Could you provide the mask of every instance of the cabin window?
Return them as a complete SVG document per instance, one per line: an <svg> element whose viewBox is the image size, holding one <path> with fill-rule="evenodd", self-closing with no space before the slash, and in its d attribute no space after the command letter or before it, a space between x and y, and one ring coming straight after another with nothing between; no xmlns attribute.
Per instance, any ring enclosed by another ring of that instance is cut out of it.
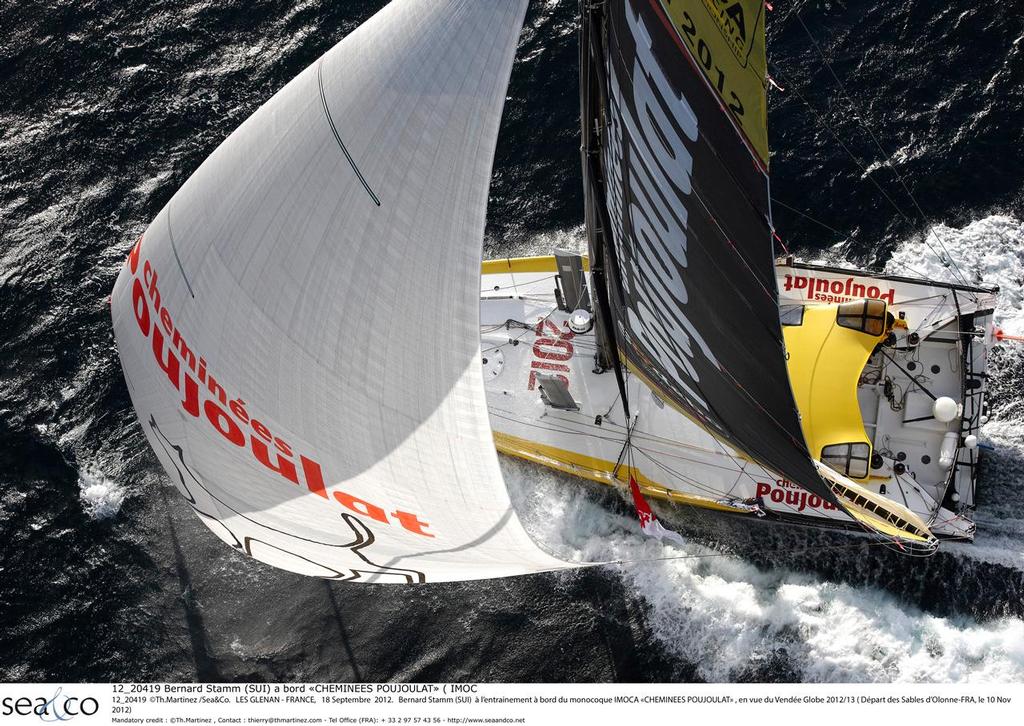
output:
<svg viewBox="0 0 1024 726"><path fill-rule="evenodd" d="M870 444L862 442L837 444L823 447L821 454L821 461L835 470L853 479L863 479L868 475L870 456Z"/></svg>
<svg viewBox="0 0 1024 726"><path fill-rule="evenodd" d="M794 305L790 306L784 306L780 307L780 321L783 326L799 326L803 324L804 306L800 305Z"/></svg>
<svg viewBox="0 0 1024 726"><path fill-rule="evenodd" d="M881 336L885 330L886 324L886 303L881 300L870 300L866 299L839 304L837 311L837 322L839 326L864 332L873 336Z"/></svg>

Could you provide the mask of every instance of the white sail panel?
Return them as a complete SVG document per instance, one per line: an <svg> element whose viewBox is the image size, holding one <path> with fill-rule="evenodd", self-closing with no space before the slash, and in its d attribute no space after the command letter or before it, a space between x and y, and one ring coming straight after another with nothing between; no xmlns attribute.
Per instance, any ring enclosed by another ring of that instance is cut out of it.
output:
<svg viewBox="0 0 1024 726"><path fill-rule="evenodd" d="M479 268L488 189L501 111L527 0L395 0L275 95L220 146L164 208L131 253L111 296L115 332L132 399L151 445L179 489L219 538L269 564L308 575L374 582L458 580L522 574L567 566L536 548L515 515L498 466L482 385L478 330Z"/></svg>

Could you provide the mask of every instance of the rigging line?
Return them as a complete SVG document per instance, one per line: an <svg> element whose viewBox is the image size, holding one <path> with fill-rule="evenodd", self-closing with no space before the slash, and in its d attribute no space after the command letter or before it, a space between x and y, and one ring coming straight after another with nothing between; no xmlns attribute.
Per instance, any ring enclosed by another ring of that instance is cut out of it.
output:
<svg viewBox="0 0 1024 726"><path fill-rule="evenodd" d="M917 492L921 497L923 501L927 504L927 500L931 501L929 508L929 516L930 518L929 527L933 524L938 515L938 512L941 507L941 503L923 489L918 487L915 482L911 479L910 488ZM899 475L895 475L907 509L914 512L907 501L903 486L903 481Z"/></svg>
<svg viewBox="0 0 1024 726"><path fill-rule="evenodd" d="M508 341L503 343L490 346L486 348L481 348L481 353L484 353L499 349L509 345L514 345L516 344L531 331L526 331L514 338L510 337Z"/></svg>
<svg viewBox="0 0 1024 726"><path fill-rule="evenodd" d="M698 522L705 523L705 512L692 503L687 501L681 502L691 510L691 514ZM633 452L636 447L630 445L628 456L631 476L635 477L639 473L639 469L636 467ZM691 486L698 489L702 487L696 480L690 480ZM679 475L680 480L687 481L687 477ZM656 465L660 464L656 461L648 456ZM644 454L643 450L637 449L642 454ZM715 494L712 490L706 490ZM666 491L670 491L666 486ZM643 497L642 490L641 497ZM637 484L639 488L639 482Z"/></svg>
<svg viewBox="0 0 1024 726"><path fill-rule="evenodd" d="M938 398L928 389L922 384L918 377L915 376L898 363L897 363L895 359L886 352L884 348L879 348L879 352L893 363L901 372L909 378L927 395L934 401Z"/></svg>
<svg viewBox="0 0 1024 726"><path fill-rule="evenodd" d="M778 303L777 295L769 291L756 272L736 246L727 232L704 200L695 183L691 179L691 192L703 208L707 217L733 252L741 261L766 296L773 307L777 307ZM776 336L774 328L763 323L757 314L758 310L747 297L738 281L734 281L734 277L726 273L722 266L714 255L708 253L708 259L735 292L736 296L751 312L752 317L758 320L774 339L782 345L782 336ZM695 238L698 243L706 250L712 249L703 239ZM771 274L776 275L773 266ZM772 229L769 225L768 232Z"/></svg>
<svg viewBox="0 0 1024 726"><path fill-rule="evenodd" d="M879 182L867 171L867 167L854 154L835 128L824 119L796 86L786 80L786 85L793 90L822 127L832 135L861 172L863 176L877 188L879 192L906 223L913 226L913 222ZM927 233L924 241L926 245L939 260L943 262L943 256L929 243ZM970 283L959 269L954 267L954 271L958 274L963 284L970 287ZM776 76L782 77L777 67L773 67ZM928 217L923 220L928 224Z"/></svg>
<svg viewBox="0 0 1024 726"><path fill-rule="evenodd" d="M769 418L795 445L797 449L807 451L806 442L798 442L786 428L752 396L745 389L724 367L719 366L718 370L726 373L733 380L733 385L750 398ZM708 404L711 413L717 420L717 425L721 430L722 435L729 440L730 445L741 450L738 444L732 440L739 438L731 428L726 425L726 421L718 412L715 406ZM705 429L721 450L724 455L734 461L738 458L730 453L709 426ZM746 469L747 460L743 459L744 463L740 467L740 472L748 477L756 486L757 482ZM753 462L769 471L774 471L775 467L756 460ZM802 488L814 494L814 492L801 484ZM740 477L736 477L738 482Z"/></svg>
<svg viewBox="0 0 1024 726"><path fill-rule="evenodd" d="M691 192L705 210L708 218L715 226L725 241L747 269L750 274L766 295L770 301L777 304L777 296L771 292L763 282L757 273L750 265L746 258L739 250L722 224L701 195L694 180L691 180ZM732 284L733 288L738 291L743 290L739 284ZM769 222L768 228L770 234L774 229ZM704 244L705 249L711 249L708 245ZM716 262L715 267L722 269ZM714 258L709 254L709 260ZM726 279L731 279L726 274ZM703 240L697 241L703 244ZM745 298L740 294L741 299ZM751 307L749 302L747 307Z"/></svg>
<svg viewBox="0 0 1024 726"><path fill-rule="evenodd" d="M774 471L776 467L761 462L755 459L753 462L748 461L742 457L738 457L730 454L723 443L712 431L708 430L709 434L722 451L723 454L734 461L738 458L741 458L744 462L739 468L740 474L744 475L752 481L755 485L755 492L757 482L750 473L746 470L747 463L754 463L768 471ZM714 406L709 404L711 413L716 417L721 427L723 436L727 438L732 446L740 448L732 439L738 439L733 430L725 425L725 420L717 411ZM770 420L790 438L799 450L801 446L782 425L751 396L751 400L767 414ZM740 391L749 396L751 395L733 378L734 384ZM797 482L799 486L809 492L814 493L811 489ZM807 450L806 443L802 443L803 451ZM726 369L720 367L719 369L728 373ZM730 491L735 488L736 484L734 484ZM737 477L737 482L741 477Z"/></svg>
<svg viewBox="0 0 1024 726"><path fill-rule="evenodd" d="M724 227L717 215L715 215L699 190L695 180L691 180L691 193L698 201L703 208L708 218L713 224L720 234L722 238L747 269L751 276L772 303L773 305L777 305L778 301L777 295L770 291L750 264L734 243L731 236ZM732 282L732 277L725 274L721 266L713 256L709 254L709 258L726 279L730 281L732 287L736 292L739 299L743 300L747 307L753 312L754 308L743 293L743 291L739 284ZM762 220L768 222L768 232L775 230L769 220ZM717 159L718 155L708 142L708 146ZM774 336L774 328L768 328L769 332ZM738 187L742 188L738 181L733 178ZM699 240L707 250L708 246ZM641 159L640 163L646 165ZM661 193L660 189L655 193ZM749 206L753 207L752 202ZM666 203L670 201L665 199ZM756 206L754 210L756 213Z"/></svg>
<svg viewBox="0 0 1024 726"><path fill-rule="evenodd" d="M828 131L861 171L864 178L871 182L908 225L914 226L915 224L892 197L869 172L864 163L854 154L832 126L800 92L798 88L784 79L777 66L773 66L773 72L785 81L789 87L811 112L822 127ZM941 262L948 257L944 258L928 241L927 233L924 237L924 243ZM954 270L964 285L971 285L955 266ZM928 225L928 221L925 216L923 221Z"/></svg>
<svg viewBox="0 0 1024 726"><path fill-rule="evenodd" d="M930 225L928 217L922 209L897 168L890 161L891 156L886 152L873 130L849 94L819 45L800 16L799 9L795 7L794 12L797 20L814 47L825 66L835 81L842 95L847 101L861 125L867 132L883 157L883 162L889 167L916 209L926 224ZM955 260L947 249L932 225L930 230L945 254L946 258L961 278L966 282L965 278Z"/></svg>
<svg viewBox="0 0 1024 726"><path fill-rule="evenodd" d="M936 297L940 297L938 301L928 312L923 318L922 327L924 322L925 321L929 321L929 324L933 324L930 319L947 304L950 293L946 292Z"/></svg>
<svg viewBox="0 0 1024 726"><path fill-rule="evenodd" d="M533 330L536 326L512 318L508 318L500 323L480 326L480 330L481 334L490 334L504 328L507 331L514 327L529 330Z"/></svg>
<svg viewBox="0 0 1024 726"><path fill-rule="evenodd" d="M798 451L806 453L807 459L814 463L815 460L801 432L799 439L795 436L764 407L757 398L747 391L727 369L720 367L733 381L734 385L755 404L784 435L788 438ZM832 496L832 503L836 504L841 510L846 511L845 507L834 492L831 486L819 473L814 472L818 483L824 484L824 491ZM827 502L828 497L810 488L807 483L796 481L795 483L807 492L817 495ZM759 461L755 458L754 462L769 472L781 471L781 467ZM742 468L743 473L756 484L756 480L746 471L745 464ZM794 400L794 411L799 417L799 412L796 408Z"/></svg>
<svg viewBox="0 0 1024 726"><path fill-rule="evenodd" d="M864 164L849 148L835 130L809 102L792 83L786 81L787 85L812 113L819 122L835 139L840 146L854 162L868 180L873 184L896 211L908 224L913 225L913 222L892 198L868 172ZM776 66L773 73L782 77Z"/></svg>
<svg viewBox="0 0 1024 726"><path fill-rule="evenodd" d="M720 451L663 437L656 436L652 434L634 429L631 435L633 439L638 440L650 446L654 445L671 446L694 451L711 456L723 456L735 462L738 457L744 461L744 466L754 462L729 454L722 443L715 439ZM742 472L742 467L734 468L718 464L714 464L691 458L686 457L681 454L652 448L649 451L685 461L697 462L710 467L723 469L738 474ZM572 421L556 416L549 416L548 420L562 421L568 425L573 425L597 430L601 430L607 426L622 429L626 427L609 419L604 419L599 427L587 421ZM639 445L633 444L639 449Z"/></svg>
<svg viewBox="0 0 1024 726"><path fill-rule="evenodd" d="M941 526L949 523L959 519L965 519L961 513L959 514L955 514L951 517L948 517L945 519L937 521L932 521L929 526ZM937 517L937 512L934 516Z"/></svg>
<svg viewBox="0 0 1024 726"><path fill-rule="evenodd" d="M507 330L514 324L517 327L521 327L525 330L515 338L510 337L508 341L485 348L481 347L481 353L497 350L510 344L515 345L524 337L532 332L536 332L538 326L549 320L556 312L560 312L557 306L551 309L548 313L538 319L537 323L531 325L524 322L515 320L510 318L504 323L485 331L485 334L492 334L503 327ZM583 290L581 288L574 309L577 308L582 301L584 296ZM538 337L544 337L542 332Z"/></svg>
<svg viewBox="0 0 1024 726"><path fill-rule="evenodd" d="M511 344L517 344L524 337L532 332L536 332L537 326L542 324L550 319L559 309L555 306L545 315L539 318L536 324L531 325L510 319L498 327L499 330L503 325L507 327L511 323L515 323L517 327L523 327L524 331L514 338L510 337L508 341L485 348L481 347L481 352L483 353L502 348ZM487 333L493 333L497 330L492 330ZM580 301L582 298L582 290L581 292ZM542 335L537 337L544 337ZM510 329L506 327L506 330Z"/></svg>
<svg viewBox="0 0 1024 726"><path fill-rule="evenodd" d="M912 273L922 280L927 280L929 276L917 269L907 264L902 262L896 263L899 267Z"/></svg>
<svg viewBox="0 0 1024 726"><path fill-rule="evenodd" d="M723 456L733 460L737 458L723 451L718 451L700 446L658 436L646 432L633 430L632 438L648 445L659 445L691 450L711 456ZM609 419L604 419L600 426L584 421L572 421L556 416L547 416L548 420L562 421L569 424L601 431L606 425L620 429L626 427ZM650 449L656 453L689 461L699 461L701 460L688 458L679 453L672 453L667 451ZM722 465L703 462L708 466L727 469L738 473L739 469L732 469ZM723 445L719 442L719 447L723 449Z"/></svg>
<svg viewBox="0 0 1024 726"><path fill-rule="evenodd" d="M614 442L618 443L622 440L616 437L606 436L601 436L585 431L579 431L551 426L545 426L520 419L502 415L493 410L489 410L489 414L497 418L509 421L517 425L526 426L540 430L570 435L585 436L589 438Z"/></svg>
<svg viewBox="0 0 1024 726"><path fill-rule="evenodd" d="M376 206L381 207L381 202L371 188L358 167L341 138L332 117L327 100L323 83L322 74L323 56L317 64L317 77L322 105L332 132L345 157L361 183L365 190L369 195Z"/></svg>
<svg viewBox="0 0 1024 726"><path fill-rule="evenodd" d="M602 416L602 422L610 415L616 404L621 396L621 392L617 392L615 398L610 405L608 409ZM610 421L610 423L614 424L614 421Z"/></svg>
<svg viewBox="0 0 1024 726"><path fill-rule="evenodd" d="M792 432L776 419L774 415L752 394L736 379L728 369L723 366L719 366L718 370L724 372L732 381L734 386L743 394L774 423L779 430L789 438L792 443L796 445L797 449L807 451L807 447L806 443L799 440L794 436ZM768 466L770 470L774 467Z"/></svg>
<svg viewBox="0 0 1024 726"><path fill-rule="evenodd" d="M496 298L499 299L511 299L546 305L551 303L551 298L549 293L547 297L542 293L538 293L534 294L521 294L517 296L511 296L508 298ZM488 298L481 298L482 300L486 300Z"/></svg>
<svg viewBox="0 0 1024 726"><path fill-rule="evenodd" d="M947 304L949 295L948 293L942 295L938 302L922 317L921 321L913 331L916 332L923 329L927 326L931 328L935 325L936 321L941 319L936 317L934 320L933 317L937 313ZM925 339L938 332L940 330L932 330Z"/></svg>
<svg viewBox="0 0 1024 726"><path fill-rule="evenodd" d="M750 480L755 486L754 490L756 494L758 481L747 471L748 464L753 463L770 472L773 470L758 462L754 462L742 457L737 457L729 453L724 444L716 437L712 436L712 438L721 450L722 454L728 458L732 459L734 464L738 458L742 463L739 466L738 475L736 480L725 495L731 496L736 487L744 476Z"/></svg>
<svg viewBox="0 0 1024 726"><path fill-rule="evenodd" d="M909 487L920 495L923 501L930 500L931 506L935 508L930 510L932 517L937 516L937 510L941 507L941 503L931 494L921 486L917 484L916 480L911 477L907 483ZM901 492L903 481L900 477L902 475L896 475L897 480L901 482ZM914 510L905 502L907 509Z"/></svg>
<svg viewBox="0 0 1024 726"><path fill-rule="evenodd" d="M806 452L809 461L812 458L805 441L799 440L787 429L751 394L744 388L726 368L719 366L718 370L724 373L731 378L735 387L752 401L754 405L767 415L769 420L794 444L798 451ZM716 418L710 419L708 424L700 424L718 444L728 456L728 452L715 434L716 431L732 445L737 449L744 450L733 440L738 438L733 430L726 425L725 419L721 416L713 405L708 404L710 413ZM751 456L754 463L769 471L781 471L784 467L762 462L756 456ZM818 493L799 482L795 482L802 488L813 494ZM838 500L833 493L834 503L838 504ZM826 490L831 494L831 487L826 486ZM823 481L818 474L818 482ZM828 498L819 494L824 499Z"/></svg>
<svg viewBox="0 0 1024 726"><path fill-rule="evenodd" d="M498 286L491 288L484 289L480 291L481 295L485 293L514 288L520 286L526 286L542 282L556 278L559 275L555 274L540 278L527 283L520 285L515 284L503 286ZM490 274L506 274L502 272L498 272L496 273L487 273ZM512 275L515 273L509 272L506 273ZM490 260L485 260L485 262L490 262Z"/></svg>
<svg viewBox="0 0 1024 726"><path fill-rule="evenodd" d="M652 461L656 466L660 466L671 474L671 470L664 466L644 452L642 449L632 446L629 440L627 440L629 463L631 476L635 477L640 471L636 466L633 454L634 449L638 451ZM700 509L690 502L685 501L681 502L690 509L692 514L697 521L704 522L704 513ZM689 481L691 487L695 489L703 489L713 494L718 494L710 489L704 487L695 480L689 479L685 476L680 474L676 477L685 482ZM672 491L666 487L666 491Z"/></svg>
<svg viewBox="0 0 1024 726"><path fill-rule="evenodd" d="M937 298L943 299L944 300L948 293L938 293L932 295L909 299L900 301L899 305L904 307L914 303L918 303Z"/></svg>
<svg viewBox="0 0 1024 726"><path fill-rule="evenodd" d="M631 436L633 428L636 424L636 418L634 422L628 426L625 441L611 473L613 479L617 480L619 470L624 460L624 457L628 457L628 462L627 466L629 470L630 476L633 476L633 471L631 451Z"/></svg>
<svg viewBox="0 0 1024 726"><path fill-rule="evenodd" d="M718 492L708 488L682 474L675 473L670 469L651 457L642 450L636 447L630 446L629 457L631 473L639 473L639 469L635 465L633 454L634 449L652 461L655 465L660 467L670 474L675 476L685 482L689 482L691 487L698 489L702 489L716 496L721 496ZM682 504L690 509L693 516L699 521L705 521L705 512L691 502L683 501ZM666 491L676 491L669 489L665 487ZM680 502L673 502L677 504Z"/></svg>
<svg viewBox="0 0 1024 726"><path fill-rule="evenodd" d="M653 447L659 443L655 440L650 444L646 444L647 448L635 443L631 444L636 450L650 454L654 454L725 471L731 474L736 474L739 480L745 473L755 484L759 483L745 471L745 467L752 462L747 461L741 458L729 454L719 441L718 445L723 451L719 452L713 450L689 446L675 442L667 442L671 444L676 444L682 448L689 448L711 456L723 456L732 462L732 466L708 462L701 459L684 456L682 452L676 453ZM647 439L645 435L634 431L631 440L636 438ZM680 474L675 474L689 481L694 481ZM737 464L737 459L744 462L741 466ZM617 440L598 436L594 435L598 438L605 438L605 440ZM667 471L674 472L665 466ZM582 433L574 431L570 433ZM728 495L727 491L724 495Z"/></svg>
<svg viewBox="0 0 1024 726"><path fill-rule="evenodd" d="M737 475L742 473L742 467L736 464L736 457L730 457L733 462L733 466L721 464L716 464L670 452L654 448L644 448L633 443L634 448L638 450L645 451L649 454L656 454L685 462L695 463L705 467L719 469ZM717 452L709 452L713 455L717 455Z"/></svg>
<svg viewBox="0 0 1024 726"><path fill-rule="evenodd" d="M845 236L843 233L836 229L804 212L797 208L791 206L772 196L771 202L787 209L832 232L841 236Z"/></svg>
<svg viewBox="0 0 1024 726"><path fill-rule="evenodd" d="M726 493L726 497L735 497L734 493L737 486L739 486L744 477L745 476L755 483L755 487L754 491L756 496L757 489L756 485L757 483L750 474L745 470L748 462L744 461L737 473L736 479Z"/></svg>
<svg viewBox="0 0 1024 726"><path fill-rule="evenodd" d="M900 475L896 474L896 482L902 498L904 502L904 506L908 509L910 509L909 503L906 495Z"/></svg>
<svg viewBox="0 0 1024 726"><path fill-rule="evenodd" d="M649 452L641 447L630 447L647 459L658 468L672 476L688 484L694 489L705 492L713 497L720 499L729 497L729 494L716 489L697 480L692 477L673 468L661 461L651 456ZM678 491L666 487L665 488L670 491ZM691 504L687 503L690 506L696 506Z"/></svg>

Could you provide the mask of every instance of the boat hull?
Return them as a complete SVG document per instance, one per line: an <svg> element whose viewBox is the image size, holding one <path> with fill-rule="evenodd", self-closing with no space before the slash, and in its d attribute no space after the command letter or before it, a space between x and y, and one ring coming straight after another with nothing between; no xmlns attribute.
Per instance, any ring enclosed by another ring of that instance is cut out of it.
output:
<svg viewBox="0 0 1024 726"><path fill-rule="evenodd" d="M633 474L645 495L685 514L696 509L814 527L863 531L863 525L844 511L745 457L659 398L635 372L627 376L627 390L634 421L625 421L614 374L595 367L597 342L594 330L580 334L569 327L570 310L559 310L554 257L538 257L484 262L481 287L481 350L491 423L498 452L611 486L623 486ZM977 433L984 405L986 353L991 342L991 316L995 303L995 292L843 269L791 263L777 266L780 305L832 304L865 297L880 299L921 338L902 362L922 370L920 384L898 378L897 368L884 366L881 372L901 394L899 401L885 393L886 384L864 380L858 390L865 425L876 449L890 457L863 485L872 496L886 498L918 515L938 538L973 539L973 510L979 451L958 446L953 467L938 467L943 438L953 425L961 441ZM964 414L951 426L917 414L923 405L921 386L961 401ZM572 411L545 404L538 385L547 375L563 382L578 408ZM965 324L971 327L971 335L962 334ZM869 363L864 375L875 375Z"/></svg>

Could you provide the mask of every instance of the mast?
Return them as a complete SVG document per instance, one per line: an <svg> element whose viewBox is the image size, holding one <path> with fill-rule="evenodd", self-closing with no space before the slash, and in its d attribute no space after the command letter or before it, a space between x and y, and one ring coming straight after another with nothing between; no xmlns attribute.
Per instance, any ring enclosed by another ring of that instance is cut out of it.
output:
<svg viewBox="0 0 1024 726"><path fill-rule="evenodd" d="M580 56L581 162L584 188L585 221L590 261L592 285L598 300L595 329L597 342L595 357L595 369L614 370L625 419L628 426L630 413L624 368L619 356L609 291L612 281L618 278L618 266L614 256L614 248L608 244L608 221L601 164L601 137L606 95L604 72L604 50L602 41L603 1L581 0Z"/></svg>

